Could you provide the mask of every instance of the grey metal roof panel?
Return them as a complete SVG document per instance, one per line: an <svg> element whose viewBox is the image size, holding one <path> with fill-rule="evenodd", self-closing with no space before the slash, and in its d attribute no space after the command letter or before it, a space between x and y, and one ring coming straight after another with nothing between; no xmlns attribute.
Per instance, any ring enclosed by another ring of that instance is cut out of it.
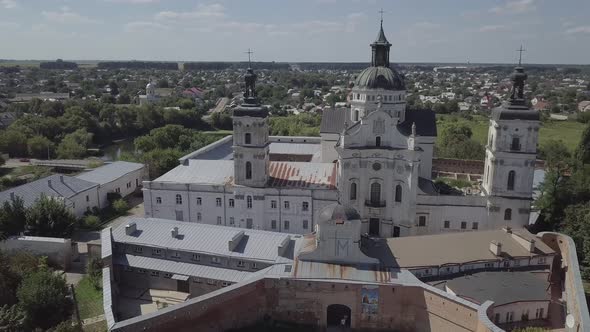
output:
<svg viewBox="0 0 590 332"><path fill-rule="evenodd" d="M251 274L251 272L242 271L211 266L175 261L164 259L126 254L127 255L115 255L113 258L113 264L127 266L149 270L168 272L170 273L208 279L212 279L233 282L239 282L243 280Z"/></svg>
<svg viewBox="0 0 590 332"><path fill-rule="evenodd" d="M40 198L42 194L49 197L55 197L67 199L97 186L97 184L85 180L63 175L56 174L10 189L0 192L0 202L10 201L12 192L13 194L23 199L25 207L31 206Z"/></svg>
<svg viewBox="0 0 590 332"><path fill-rule="evenodd" d="M412 124L416 123L416 133L418 136L435 137L437 136L436 115L432 110L416 110L412 111L406 111L405 118L404 122L398 125L398 129L405 135L409 136L411 134L411 130Z"/></svg>
<svg viewBox="0 0 590 332"><path fill-rule="evenodd" d="M113 230L113 242L144 245L150 247L158 247L174 249L217 256L241 258L269 263L291 262L298 249L297 242L281 257L278 252L278 247L289 234L266 231L196 223L181 222L171 220L152 218L129 217L119 226ZM241 231L245 233L236 249L230 252L228 243L235 235ZM126 235L125 226L134 221L137 226L137 231L131 235ZM178 227L178 238L173 238L170 232L173 227ZM298 241L302 236L290 235L293 240Z"/></svg>
<svg viewBox="0 0 590 332"><path fill-rule="evenodd" d="M195 184L228 184L233 182L234 168L234 164L233 160L200 160L190 159L188 161L188 165L180 165L171 170L153 181L154 182L186 183Z"/></svg>
<svg viewBox="0 0 590 332"><path fill-rule="evenodd" d="M305 155L313 155L320 151L321 151L321 144L317 143L301 143L279 142L271 142L269 148L271 154L282 154Z"/></svg>
<svg viewBox="0 0 590 332"><path fill-rule="evenodd" d="M501 305L518 301L549 301L552 297L547 290L549 286L548 277L548 273L540 272L510 272L503 271L499 272L485 272L475 273L445 281L447 286L458 296L473 300L480 304L488 300L493 301L495 306Z"/></svg>
<svg viewBox="0 0 590 332"><path fill-rule="evenodd" d="M346 115L347 114L346 109L340 109L326 109L322 112L322 116L320 128L320 133L331 133L340 134L344 128L344 124Z"/></svg>
<svg viewBox="0 0 590 332"><path fill-rule="evenodd" d="M107 227L101 231L101 258L104 259L108 257L112 256L112 242L111 227Z"/></svg>
<svg viewBox="0 0 590 332"><path fill-rule="evenodd" d="M76 178L95 183L100 184L104 184L109 183L116 180L121 177L127 174L141 169L145 167L145 165L140 163L136 163L123 161L117 161L112 163L101 166L93 170L77 175Z"/></svg>

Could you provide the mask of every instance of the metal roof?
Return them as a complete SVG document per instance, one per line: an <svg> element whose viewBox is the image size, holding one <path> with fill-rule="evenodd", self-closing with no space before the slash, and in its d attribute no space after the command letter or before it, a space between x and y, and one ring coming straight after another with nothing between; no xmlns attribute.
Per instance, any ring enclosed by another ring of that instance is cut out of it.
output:
<svg viewBox="0 0 590 332"><path fill-rule="evenodd" d="M0 202L10 201L12 192L13 194L23 199L25 207L32 206L41 196L43 194L48 197L70 198L80 193L97 186L97 184L74 177L56 174L10 189L0 192Z"/></svg>
<svg viewBox="0 0 590 332"><path fill-rule="evenodd" d="M243 271L203 265L192 263L180 262L171 260L142 256L138 256L127 254L125 255L115 255L113 258L113 264L122 265L149 270L160 271L176 274L208 279L212 279L233 282L239 282L243 280L253 272Z"/></svg>
<svg viewBox="0 0 590 332"><path fill-rule="evenodd" d="M516 302L537 301L549 301L552 297L547 290L549 287L548 276L548 272L485 272L475 273L446 281L446 286L458 296L468 299L480 304L488 300L493 301L495 306Z"/></svg>
<svg viewBox="0 0 590 332"><path fill-rule="evenodd" d="M337 169L336 164L332 163L293 162L271 162L269 171L270 175L268 187L281 187L311 189L336 189L336 173Z"/></svg>
<svg viewBox="0 0 590 332"><path fill-rule="evenodd" d="M269 149L270 154L282 154L305 155L313 155L321 151L321 144L317 143L300 143L278 142L271 142Z"/></svg>
<svg viewBox="0 0 590 332"><path fill-rule="evenodd" d="M154 182L188 183L195 184L228 184L233 182L234 168L234 164L233 160L202 160L188 159L188 165L180 165L171 170L153 181Z"/></svg>
<svg viewBox="0 0 590 332"><path fill-rule="evenodd" d="M552 249L534 235L523 229L513 229L511 234L503 230L478 231L474 232L462 232L420 236L390 238L386 240L395 261L399 267L405 268L431 266L438 266L446 264L458 264L486 260L497 260L506 257L531 257L541 255L548 255L556 253ZM535 240L535 249L532 254L512 237L519 236L528 240ZM502 257L495 256L489 249L491 241L501 242L502 246Z"/></svg>
<svg viewBox="0 0 590 332"><path fill-rule="evenodd" d="M230 227L197 223L192 223L153 218L128 217L122 224L112 231L114 242L143 245L150 247L159 247L218 256L240 258L269 263L291 262L299 248L301 240L301 236L275 232ZM279 255L279 247L288 235L292 237L292 243L283 255ZM239 241L234 250L229 250L229 242L234 236L243 231L244 235ZM136 223L137 231L130 235L126 235L125 226L132 222ZM172 227L178 227L178 237L171 237L171 231Z"/></svg>
<svg viewBox="0 0 590 332"><path fill-rule="evenodd" d="M414 123L416 126L416 136L437 137L437 131L436 118L435 113L431 110L414 110L412 111L406 111L405 116L405 121L397 126L400 131L405 135L409 136L411 133L411 128Z"/></svg>
<svg viewBox="0 0 590 332"><path fill-rule="evenodd" d="M326 109L322 112L322 116L320 128L320 133L331 133L340 134L344 128L344 124L347 111L344 109Z"/></svg>
<svg viewBox="0 0 590 332"><path fill-rule="evenodd" d="M77 175L76 178L95 183L103 185L114 181L129 173L139 170L145 167L144 164L139 163L135 163L123 161L117 161L112 163L101 166L93 170Z"/></svg>

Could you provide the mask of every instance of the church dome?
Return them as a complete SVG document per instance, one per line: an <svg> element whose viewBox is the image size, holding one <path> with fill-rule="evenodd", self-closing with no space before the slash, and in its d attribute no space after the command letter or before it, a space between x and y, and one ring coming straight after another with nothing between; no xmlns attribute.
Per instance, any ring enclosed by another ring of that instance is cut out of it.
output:
<svg viewBox="0 0 590 332"><path fill-rule="evenodd" d="M155 89L155 84L151 82L149 82L146 86L146 90Z"/></svg>
<svg viewBox="0 0 590 332"><path fill-rule="evenodd" d="M355 81L355 87L371 89L400 90L405 90L404 80L398 72L388 67L382 66L373 66L367 68L361 72Z"/></svg>
<svg viewBox="0 0 590 332"><path fill-rule="evenodd" d="M334 203L325 207L320 214L319 218L319 222L325 222L335 220L343 221L347 221L360 220L360 216L358 212L353 207L349 206L345 206L338 203Z"/></svg>

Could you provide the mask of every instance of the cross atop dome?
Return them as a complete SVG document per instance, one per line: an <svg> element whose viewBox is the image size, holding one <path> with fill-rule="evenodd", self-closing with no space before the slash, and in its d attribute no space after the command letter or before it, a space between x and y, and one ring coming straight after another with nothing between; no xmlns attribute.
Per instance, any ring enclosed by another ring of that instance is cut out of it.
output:
<svg viewBox="0 0 590 332"><path fill-rule="evenodd" d="M375 41L370 45L372 49L372 66L378 66L389 67L389 54L391 45L388 41L385 35L383 28L383 14L384 12L382 8L379 12L381 14L380 29L377 37Z"/></svg>

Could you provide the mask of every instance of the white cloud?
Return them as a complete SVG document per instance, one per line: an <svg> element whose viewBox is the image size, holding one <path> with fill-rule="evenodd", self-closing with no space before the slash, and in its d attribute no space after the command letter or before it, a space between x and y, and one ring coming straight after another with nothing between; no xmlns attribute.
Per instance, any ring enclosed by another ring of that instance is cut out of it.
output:
<svg viewBox="0 0 590 332"><path fill-rule="evenodd" d="M135 22L131 22L127 23L124 27L126 32L135 32L149 30L167 30L170 28L167 26L156 22L142 21L137 21Z"/></svg>
<svg viewBox="0 0 590 332"><path fill-rule="evenodd" d="M581 33L586 34L590 34L590 26L580 26L566 30L566 34L576 34Z"/></svg>
<svg viewBox="0 0 590 332"><path fill-rule="evenodd" d="M12 9L17 7L17 2L14 0L0 0L0 6L4 7L6 9Z"/></svg>
<svg viewBox="0 0 590 332"><path fill-rule="evenodd" d="M0 22L0 28L5 29L15 29L19 27L21 25L15 22Z"/></svg>
<svg viewBox="0 0 590 332"><path fill-rule="evenodd" d="M506 31L510 29L510 27L505 25L485 25L487 26L483 26L478 29L479 32L491 32Z"/></svg>
<svg viewBox="0 0 590 332"><path fill-rule="evenodd" d="M536 9L535 0L508 0L504 5L491 8L490 12L498 14L518 14L535 10Z"/></svg>
<svg viewBox="0 0 590 332"><path fill-rule="evenodd" d="M221 18L225 17L225 9L223 5L219 4L213 4L205 5L201 4L193 11L184 12L164 11L160 12L155 15L156 20L190 20L212 18Z"/></svg>
<svg viewBox="0 0 590 332"><path fill-rule="evenodd" d="M42 14L48 21L64 24L75 23L73 24L88 23L100 23L100 21L84 16L78 13L73 12L69 7L65 6L59 11L43 11Z"/></svg>
<svg viewBox="0 0 590 332"><path fill-rule="evenodd" d="M137 4L141 4L154 3L159 2L159 0L104 0L108 2L124 3Z"/></svg>

